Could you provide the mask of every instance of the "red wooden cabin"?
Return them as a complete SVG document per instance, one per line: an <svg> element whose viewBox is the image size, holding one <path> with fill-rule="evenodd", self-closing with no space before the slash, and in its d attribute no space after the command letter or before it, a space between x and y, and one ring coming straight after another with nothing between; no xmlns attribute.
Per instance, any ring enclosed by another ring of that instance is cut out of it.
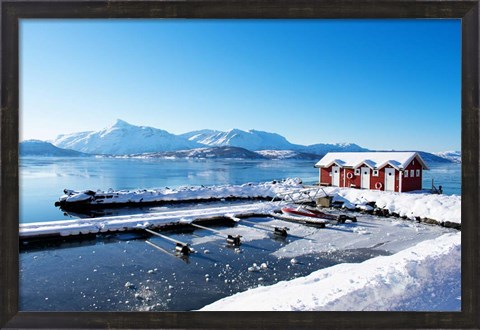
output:
<svg viewBox="0 0 480 330"><path fill-rule="evenodd" d="M416 152L332 152L327 154L314 166L319 168L319 185L357 188L387 191L404 192L422 189L422 180L423 170L428 170L428 167L420 155Z"/></svg>

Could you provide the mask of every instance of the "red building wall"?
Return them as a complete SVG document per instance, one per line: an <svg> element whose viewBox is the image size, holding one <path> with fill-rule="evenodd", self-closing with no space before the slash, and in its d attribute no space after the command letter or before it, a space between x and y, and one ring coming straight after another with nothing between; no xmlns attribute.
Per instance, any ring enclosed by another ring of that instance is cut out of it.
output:
<svg viewBox="0 0 480 330"><path fill-rule="evenodd" d="M320 168L320 185L331 185L332 181L332 179L330 175L331 169L331 167L327 167L329 168Z"/></svg>
<svg viewBox="0 0 480 330"><path fill-rule="evenodd" d="M380 169L378 177L371 177L371 189L380 190L385 191L385 177L386 169L390 168L394 168L395 170L395 176L394 191L398 192L399 190L400 183L399 176L399 171L390 165L386 165L386 166ZM376 189L375 187L377 183L377 182L381 184L381 188L380 189Z"/></svg>
<svg viewBox="0 0 480 330"><path fill-rule="evenodd" d="M360 176L361 175L355 175L354 170L355 169L345 169L345 174L346 178L345 183L345 187L349 187L360 188L361 181ZM348 177L351 175L351 178Z"/></svg>
<svg viewBox="0 0 480 330"><path fill-rule="evenodd" d="M406 192L407 191L419 190L422 189L422 179L423 173L421 164L416 160L418 159L414 159L406 168L409 172L409 174L407 178L403 177L402 187L402 191ZM416 175L416 170L420 170L420 175L418 178ZM414 170L414 177L411 177L410 173L411 171L409 170Z"/></svg>

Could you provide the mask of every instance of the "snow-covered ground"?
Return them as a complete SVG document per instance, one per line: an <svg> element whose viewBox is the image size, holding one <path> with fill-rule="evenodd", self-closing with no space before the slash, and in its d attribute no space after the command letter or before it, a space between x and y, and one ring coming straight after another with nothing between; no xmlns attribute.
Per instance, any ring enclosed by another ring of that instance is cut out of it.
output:
<svg viewBox="0 0 480 330"><path fill-rule="evenodd" d="M364 190L348 188L340 188L328 187L323 189L330 195L334 196L334 201L343 201L346 208L361 208L368 209L367 202L375 202L376 207L389 210L391 213L395 213L402 217L404 216L410 219L414 219L418 217L425 219L432 219L441 222L450 222L461 223L461 197L456 195L439 195L419 192L405 193L386 192L373 190Z"/></svg>
<svg viewBox="0 0 480 330"><path fill-rule="evenodd" d="M280 282L271 286L255 288L220 300L201 309L205 311L374 311L460 311L461 302L461 248L460 233L451 233L432 240L427 240L393 255L376 257L360 263L342 264L316 271L305 277Z"/></svg>
<svg viewBox="0 0 480 330"><path fill-rule="evenodd" d="M223 299L205 307L201 310L282 310L294 311L317 310L435 310L460 310L461 234L452 230L436 239L422 233L427 226L414 221L395 218L384 219L388 225L379 226L360 220L356 225L342 227L329 225L322 233L322 237L313 237L309 240L295 241L276 253L281 257L289 258L298 254L341 249L373 248L379 246L396 254L389 256L376 257L361 263L341 264L314 272L308 276L278 283L271 286L255 288ZM421 218L433 219L439 222L450 222L461 223L461 200L459 196L436 195L421 193L399 193L327 187L322 189L336 201L342 201L346 208L368 210L373 201L378 208L387 209L391 212L410 219ZM63 234L72 234L83 231L74 226L86 226L86 230L105 231L112 228L135 226L146 226L154 221L190 221L196 218L219 214L235 216L236 212L270 211L279 204L269 202L241 204L240 209L230 206L213 209L191 209L186 212L176 211L145 215L106 218L73 220L69 222L21 224L20 235L33 235L47 232L50 226L60 226ZM304 187L294 181L284 183L213 187L201 187L172 191L170 197L192 199L197 195L217 197L222 194L230 196L264 195L273 196L280 192L296 191L299 195ZM395 238L402 226L411 226L416 234L403 238L400 243ZM308 237L308 228L302 226L302 237ZM272 219L271 225L278 221ZM289 234L295 234L294 228ZM310 193L317 193L314 188Z"/></svg>

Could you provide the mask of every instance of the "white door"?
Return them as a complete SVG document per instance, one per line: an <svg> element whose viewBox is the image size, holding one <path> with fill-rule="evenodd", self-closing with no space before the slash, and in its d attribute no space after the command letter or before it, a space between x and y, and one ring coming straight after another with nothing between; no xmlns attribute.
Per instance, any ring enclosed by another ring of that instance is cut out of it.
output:
<svg viewBox="0 0 480 330"><path fill-rule="evenodd" d="M340 186L340 167L336 166L334 166L333 165L331 174L332 180L332 186Z"/></svg>
<svg viewBox="0 0 480 330"><path fill-rule="evenodd" d="M362 167L361 170L361 188L364 189L370 189L370 168L366 167Z"/></svg>
<svg viewBox="0 0 480 330"><path fill-rule="evenodd" d="M395 189L395 169L391 168L386 168L385 171L385 191L394 191Z"/></svg>

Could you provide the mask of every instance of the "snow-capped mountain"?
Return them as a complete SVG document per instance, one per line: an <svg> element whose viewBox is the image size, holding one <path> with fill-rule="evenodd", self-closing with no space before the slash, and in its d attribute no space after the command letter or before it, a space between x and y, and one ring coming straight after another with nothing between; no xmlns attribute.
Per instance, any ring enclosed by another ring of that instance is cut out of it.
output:
<svg viewBox="0 0 480 330"><path fill-rule="evenodd" d="M185 133L179 135L179 136L189 140L192 141L206 145L208 145L212 137L219 133L223 133L223 132L216 130L206 129L202 129L204 130L198 130Z"/></svg>
<svg viewBox="0 0 480 330"><path fill-rule="evenodd" d="M318 154L300 152L292 150L259 150L261 151L256 151L256 153L267 159L276 159L285 160L289 159L306 160L314 160L318 161L321 156Z"/></svg>
<svg viewBox="0 0 480 330"><path fill-rule="evenodd" d="M62 157L78 157L89 156L87 154L72 150L59 148L47 142L38 140L27 140L19 143L19 152L21 156L39 156Z"/></svg>
<svg viewBox="0 0 480 330"><path fill-rule="evenodd" d="M269 149L275 150L290 149L298 149L300 146L292 144L279 134L255 130L244 131L239 129L232 129L226 132L210 130L205 130L188 133L182 135L190 140L210 146L231 146L243 148L253 151Z"/></svg>
<svg viewBox="0 0 480 330"><path fill-rule="evenodd" d="M242 148L250 151L271 150L292 150L302 153L322 155L330 151L355 151L368 150L353 144L317 144L309 146L304 146L291 143L284 137L278 134L256 130L245 131L238 129L232 129L226 132L207 129L189 132L179 135L175 135L160 129L144 126L136 126L119 119L111 126L99 131L90 131L61 135L51 142L58 147L93 154L103 154L122 155L186 150L204 147L233 147Z"/></svg>
<svg viewBox="0 0 480 330"><path fill-rule="evenodd" d="M76 150L82 152L97 154L112 154L116 155L125 154L153 152L162 151L170 151L200 147L201 145L193 141L188 140L163 130L145 126L136 126L119 119L111 126L98 131L74 133L65 135L60 135L52 143L58 147Z"/></svg>
<svg viewBox="0 0 480 330"><path fill-rule="evenodd" d="M185 150L162 152L149 153L130 155L127 157L136 158L148 158L189 159L259 159L266 159L261 155L243 148L226 146L222 146L220 147L207 147Z"/></svg>
<svg viewBox="0 0 480 330"><path fill-rule="evenodd" d="M305 147L300 148L299 150L304 152L316 154L320 155L324 155L329 152L353 152L370 151L370 150L359 146L353 143L344 143L324 144L316 144Z"/></svg>
<svg viewBox="0 0 480 330"><path fill-rule="evenodd" d="M446 152L441 152L433 153L438 156L449 160L456 163L461 163L461 152L459 151L444 151Z"/></svg>
<svg viewBox="0 0 480 330"><path fill-rule="evenodd" d="M58 148L75 150L84 153L114 155L132 155L139 156L150 152L150 157L199 158L239 158L252 159L256 158L275 159L318 159L329 152L347 152L370 151L352 143L316 144L305 146L291 143L284 137L278 134L256 130L245 131L238 129L233 129L226 132L215 130L206 129L175 135L163 130L146 126L136 126L119 119L111 126L101 130L75 133L58 136L52 143ZM425 161L444 162L453 161L460 162L460 152L448 152L437 154L421 153Z"/></svg>

